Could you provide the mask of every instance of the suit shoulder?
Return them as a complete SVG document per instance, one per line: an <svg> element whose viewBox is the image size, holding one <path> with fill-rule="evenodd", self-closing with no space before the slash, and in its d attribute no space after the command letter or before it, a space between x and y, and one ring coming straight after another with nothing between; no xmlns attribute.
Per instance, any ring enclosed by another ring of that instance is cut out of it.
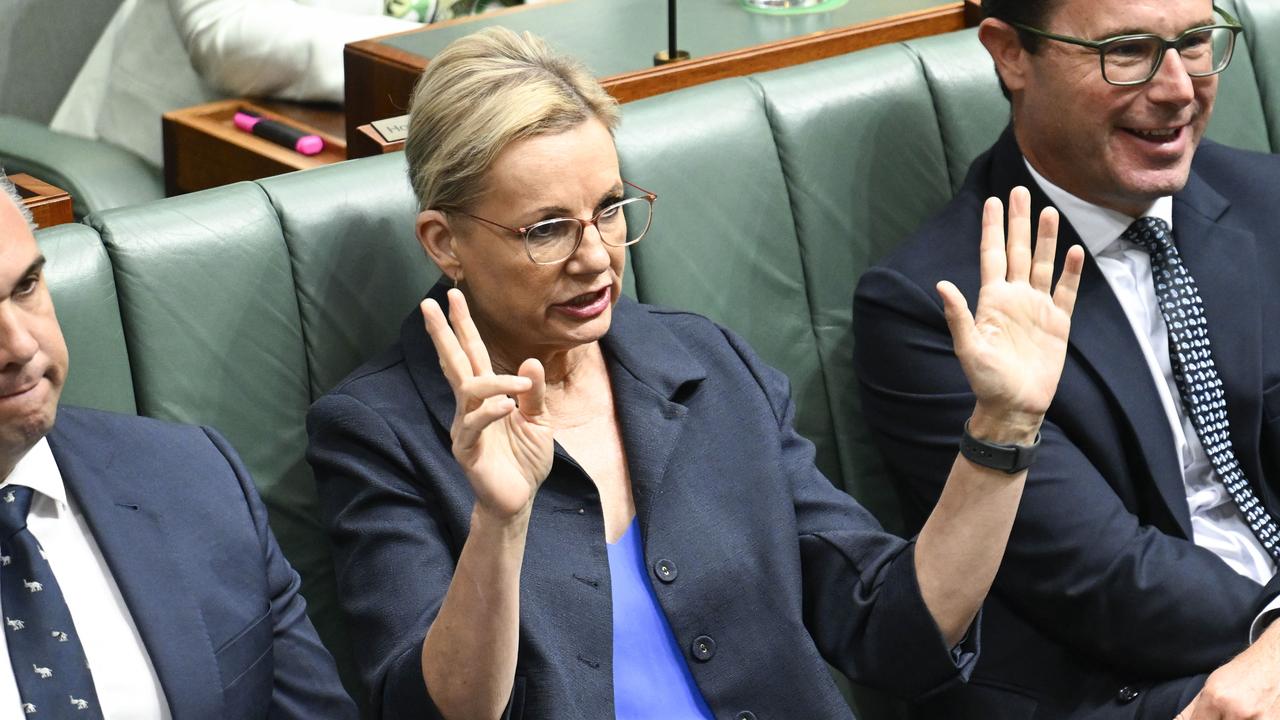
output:
<svg viewBox="0 0 1280 720"><path fill-rule="evenodd" d="M55 424L56 431L71 437L89 436L109 439L113 444L127 446L148 446L159 444L171 447L175 444L199 443L208 445L209 439L206 429L195 425L172 422L149 417L125 414L75 406L59 406Z"/></svg>
<svg viewBox="0 0 1280 720"><path fill-rule="evenodd" d="M1208 183L1235 206L1260 212L1270 215L1280 203L1280 155L1248 151L1204 140L1195 157L1194 170Z"/></svg>
<svg viewBox="0 0 1280 720"><path fill-rule="evenodd" d="M987 197L977 188L966 185L954 198L910 235L891 253L868 269L859 283L868 276L876 277L877 271L889 270L926 287L932 287L939 279L955 279L967 268L976 272L981 230L982 207Z"/></svg>
<svg viewBox="0 0 1280 720"><path fill-rule="evenodd" d="M363 397L371 395L384 395L397 396L412 387L412 381L409 373L405 354L401 343L397 343L360 365L330 389L325 395L339 393Z"/></svg>

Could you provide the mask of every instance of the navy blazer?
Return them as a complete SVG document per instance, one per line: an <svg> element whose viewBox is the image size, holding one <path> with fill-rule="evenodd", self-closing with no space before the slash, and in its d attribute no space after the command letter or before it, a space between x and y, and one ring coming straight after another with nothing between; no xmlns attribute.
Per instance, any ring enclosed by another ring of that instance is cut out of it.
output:
<svg viewBox="0 0 1280 720"><path fill-rule="evenodd" d="M971 665L975 644L970 640L956 663L921 599L914 572L913 544L883 532L872 516L815 470L812 445L792 430L793 409L784 375L764 365L739 339L700 316L643 306L623 297L614 308L612 326L602 342L616 401L647 565L669 571L649 578L691 672L717 718L852 718L824 663L824 657L857 681L907 695L927 694L951 684ZM358 370L311 409L309 452L333 539L340 597L358 643L356 651L375 717L438 717L423 683L420 658L426 632L439 610L468 531L475 495L450 450L449 431L456 403L417 310L404 321L399 344ZM519 656L508 718L599 720L613 715L611 591L601 504L590 479L558 445L551 474L535 498L521 579ZM437 285L431 295L443 302L445 286ZM693 656L695 640L711 649Z"/></svg>
<svg viewBox="0 0 1280 720"><path fill-rule="evenodd" d="M356 708L340 684L335 665L307 617L297 575L282 554L268 526L266 512L248 474L230 446L213 431L137 417L62 406L48 440L65 485L87 521L143 641L174 720L236 720L256 718L355 718Z"/></svg>
<svg viewBox="0 0 1280 720"><path fill-rule="evenodd" d="M1245 647L1252 618L1275 593L1237 574L1214 554L1193 544L1180 465L1164 411L1130 324L1091 256L1085 265L1062 381L1043 427L1042 453L1031 470L1008 552L985 607L984 654L970 687L941 697L918 716L944 718L1171 718L1190 700L1210 672ZM991 195L1006 199L1014 186L1027 186L1036 216L1049 200L1028 173L1011 130L974 163L959 195L894 255L862 277L855 298L856 367L862 386L865 415L891 468L902 481L911 522L918 524L940 494L939 478L955 452L959 428L975 402L956 360L934 284L949 278L975 303L979 289L978 248L983 201ZM1280 469L1280 224L1280 159L1203 142L1185 189L1174 196L1173 228L1178 248L1203 297L1216 364L1224 382L1235 452L1263 502L1275 514ZM1063 218L1056 271L1079 235Z"/></svg>

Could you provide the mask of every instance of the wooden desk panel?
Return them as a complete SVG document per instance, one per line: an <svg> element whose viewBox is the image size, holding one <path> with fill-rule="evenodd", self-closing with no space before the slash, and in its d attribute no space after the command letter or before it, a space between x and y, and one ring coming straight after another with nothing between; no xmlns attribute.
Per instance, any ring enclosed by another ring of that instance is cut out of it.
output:
<svg viewBox="0 0 1280 720"><path fill-rule="evenodd" d="M345 50L347 136L352 138L361 124L406 113L415 81L435 53L456 38L493 24L535 32L562 50L577 56L600 75L603 86L622 103L711 81L785 67L887 43L962 29L973 17L964 0L853 0L843 7L821 13L784 16L759 15L742 9L738 0L687 0L679 6L679 43L695 56L690 60L653 68L651 55L665 46L666 3L661 0L553 0L542 4L513 8L482 16L444 22L421 29L348 44Z"/></svg>
<svg viewBox="0 0 1280 720"><path fill-rule="evenodd" d="M18 173L7 177L17 189L23 200L23 205L30 210L38 227L43 228L74 222L74 218L71 198L68 192L44 182L24 173Z"/></svg>

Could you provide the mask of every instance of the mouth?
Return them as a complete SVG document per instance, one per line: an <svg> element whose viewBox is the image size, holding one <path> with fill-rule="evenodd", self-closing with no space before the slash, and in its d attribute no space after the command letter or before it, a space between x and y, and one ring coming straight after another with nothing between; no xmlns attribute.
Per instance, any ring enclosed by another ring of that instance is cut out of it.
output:
<svg viewBox="0 0 1280 720"><path fill-rule="evenodd" d="M1188 125L1181 125L1175 127L1150 129L1122 128L1126 133L1147 143L1155 145L1167 145L1179 141Z"/></svg>
<svg viewBox="0 0 1280 720"><path fill-rule="evenodd" d="M597 316L609 307L612 294L612 286L606 285L598 290L584 293L552 306L556 310L575 318L582 319L589 319Z"/></svg>
<svg viewBox="0 0 1280 720"><path fill-rule="evenodd" d="M24 381L7 385L0 386L0 401L18 398L25 395L35 389L39 384L39 379L28 382Z"/></svg>

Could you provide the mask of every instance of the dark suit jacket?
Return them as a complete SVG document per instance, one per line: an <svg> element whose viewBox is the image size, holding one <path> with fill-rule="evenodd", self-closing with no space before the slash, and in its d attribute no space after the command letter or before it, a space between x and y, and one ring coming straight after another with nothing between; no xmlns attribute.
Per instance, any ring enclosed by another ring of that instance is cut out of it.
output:
<svg viewBox="0 0 1280 720"><path fill-rule="evenodd" d="M614 307L613 324L602 345L609 367L648 566L664 561L676 571L665 579L649 578L695 680L717 717L797 718L816 719L852 717L823 662L824 657L857 680L917 696L947 686L962 674L918 595L911 544L883 532L870 515L814 469L812 446L794 432L786 377L766 366L738 339L700 316L646 307L624 298ZM310 454L334 542L340 597L359 644L356 651L375 715L384 718L436 717L421 676L420 655L426 631L438 612L467 534L475 496L451 453L448 432L456 405L417 310L404 321L398 346L361 368L315 405L309 418ZM551 471L535 500L521 580L520 649L509 718L596 720L613 716L611 591L601 508L593 483L559 447ZM699 637L709 638L712 656L696 660L689 649ZM969 668L974 649L971 641L958 665Z"/></svg>
<svg viewBox="0 0 1280 720"><path fill-rule="evenodd" d="M1090 256L1086 261L1063 378L1043 428L1042 454L1032 468L1007 554L985 609L983 656L970 689L949 694L918 714L925 718L1170 718L1199 690L1205 675L1245 647L1252 618L1275 592L1261 588L1191 541L1189 512L1171 432L1146 364L1117 299ZM909 513L917 524L936 500L973 398L957 363L934 284L940 279L952 279L975 306L979 287L978 250L982 202L989 196L1006 197L1016 184L1030 187L1036 215L1048 202L1025 168L1011 131L974 163L960 194L897 253L862 277L855 298L856 367L862 386L866 417L891 467L903 482ZM1205 142L1197 154L1188 184L1174 197L1173 224L1176 242L1204 300L1217 367L1225 384L1233 443L1241 464L1266 505L1275 513L1280 426L1280 160ZM1058 273L1068 247L1080 239L1066 222L1059 239Z"/></svg>
<svg viewBox="0 0 1280 720"><path fill-rule="evenodd" d="M286 561L268 527L265 509L245 468L225 440L212 431L141 418L63 406L48 439L68 492L75 498L123 596L154 667L175 720L236 720L254 718L355 718L356 710L339 683L335 665L307 617L297 575Z"/></svg>

